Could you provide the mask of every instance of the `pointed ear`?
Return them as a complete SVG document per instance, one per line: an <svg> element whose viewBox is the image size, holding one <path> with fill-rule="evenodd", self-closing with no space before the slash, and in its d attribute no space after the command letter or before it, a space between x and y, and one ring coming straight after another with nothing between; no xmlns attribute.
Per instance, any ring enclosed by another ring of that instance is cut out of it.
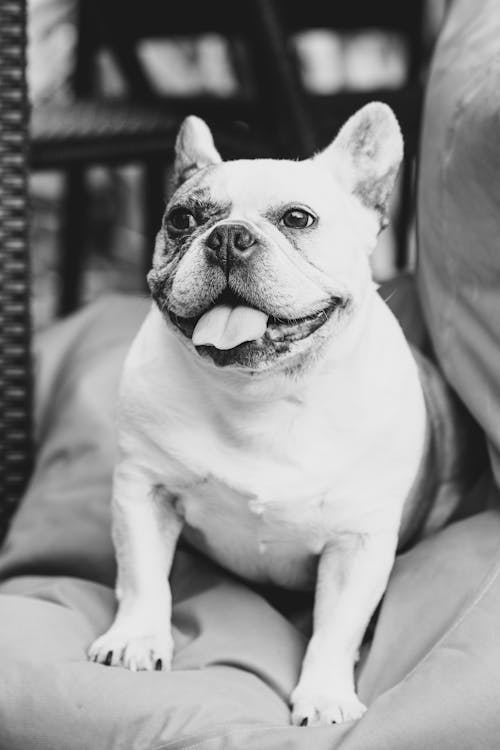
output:
<svg viewBox="0 0 500 750"><path fill-rule="evenodd" d="M351 117L341 129L334 141L322 152L313 158L335 173L349 191L358 197L362 204L378 213L382 227L387 223L388 202L403 155L403 140L398 123L391 109L385 103L373 102L366 105Z"/></svg>
<svg viewBox="0 0 500 750"><path fill-rule="evenodd" d="M175 146L174 177L174 182L177 187L199 170L212 164L219 164L222 160L215 147L211 131L204 121L194 116L189 116L182 123L177 136Z"/></svg>

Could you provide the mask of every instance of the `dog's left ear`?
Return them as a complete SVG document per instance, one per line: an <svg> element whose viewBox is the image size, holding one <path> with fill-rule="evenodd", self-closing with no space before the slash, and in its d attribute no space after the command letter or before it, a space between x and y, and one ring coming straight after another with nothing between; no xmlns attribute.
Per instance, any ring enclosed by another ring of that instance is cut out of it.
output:
<svg viewBox="0 0 500 750"><path fill-rule="evenodd" d="M201 169L210 165L219 163L223 160L215 147L210 129L203 120L195 116L189 116L182 123L177 136L175 146L174 177L175 188L177 187Z"/></svg>
<svg viewBox="0 0 500 750"><path fill-rule="evenodd" d="M362 204L377 212L382 227L387 223L388 202L403 155L403 140L396 117L388 106L379 102L373 102L366 105L352 116L341 129L334 141L313 159L321 162L335 173L348 190L358 197Z"/></svg>

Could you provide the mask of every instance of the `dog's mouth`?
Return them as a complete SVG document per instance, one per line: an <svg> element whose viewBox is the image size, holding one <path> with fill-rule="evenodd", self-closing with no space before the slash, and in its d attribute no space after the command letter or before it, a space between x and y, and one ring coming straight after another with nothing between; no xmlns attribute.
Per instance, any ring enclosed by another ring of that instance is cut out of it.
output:
<svg viewBox="0 0 500 750"><path fill-rule="evenodd" d="M275 317L250 305L245 299L227 287L207 310L194 317L182 317L169 310L168 314L172 322L187 338L191 339L196 348L202 353L208 353L219 364L237 361L236 355L238 351L248 350L249 346L260 347L272 345L277 346L299 341L308 337L326 323L339 307L345 306L345 300L338 297L332 297L324 308L302 317L292 319ZM220 356L221 351L226 354Z"/></svg>

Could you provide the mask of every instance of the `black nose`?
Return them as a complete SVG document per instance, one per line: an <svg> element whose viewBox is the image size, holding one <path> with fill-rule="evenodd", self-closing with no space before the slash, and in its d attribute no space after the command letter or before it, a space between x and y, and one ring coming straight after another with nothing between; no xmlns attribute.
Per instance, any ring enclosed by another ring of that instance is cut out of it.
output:
<svg viewBox="0 0 500 750"><path fill-rule="evenodd" d="M251 255L256 244L256 238L248 227L243 224L220 224L213 229L206 240L207 256L210 262L218 264L225 268L235 261L245 260Z"/></svg>

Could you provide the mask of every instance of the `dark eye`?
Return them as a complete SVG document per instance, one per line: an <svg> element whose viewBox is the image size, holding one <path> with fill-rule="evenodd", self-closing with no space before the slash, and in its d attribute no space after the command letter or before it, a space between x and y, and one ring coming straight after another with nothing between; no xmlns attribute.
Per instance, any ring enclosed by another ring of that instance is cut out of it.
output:
<svg viewBox="0 0 500 750"><path fill-rule="evenodd" d="M305 210L297 208L293 208L286 211L281 220L281 221L286 227L296 229L303 229L312 225L315 221L315 217Z"/></svg>
<svg viewBox="0 0 500 750"><path fill-rule="evenodd" d="M167 227L171 227L175 230L180 231L192 229L196 226L196 221L193 215L189 210L182 208L175 208L167 215Z"/></svg>

